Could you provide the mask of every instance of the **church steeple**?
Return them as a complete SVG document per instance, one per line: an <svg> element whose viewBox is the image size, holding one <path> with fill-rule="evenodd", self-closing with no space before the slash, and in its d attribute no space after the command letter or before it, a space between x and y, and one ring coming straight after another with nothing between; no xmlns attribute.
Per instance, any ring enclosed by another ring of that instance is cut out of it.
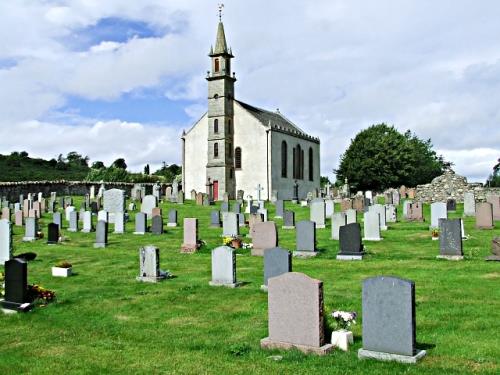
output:
<svg viewBox="0 0 500 375"><path fill-rule="evenodd" d="M215 47L214 54L227 54L228 52L227 46L224 29L223 23L220 21L218 25L218 27L216 41Z"/></svg>

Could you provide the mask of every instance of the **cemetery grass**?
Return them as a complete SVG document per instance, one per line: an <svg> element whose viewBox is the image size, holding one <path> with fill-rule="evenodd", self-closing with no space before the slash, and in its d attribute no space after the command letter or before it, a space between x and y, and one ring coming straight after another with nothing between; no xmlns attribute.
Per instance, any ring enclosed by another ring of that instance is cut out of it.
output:
<svg viewBox="0 0 500 375"><path fill-rule="evenodd" d="M221 229L208 228L212 207L200 207L187 200L185 205L163 204L164 218L171 207L178 209L180 225L184 217L198 217L200 238L207 243L197 254L179 254L182 238L182 226L167 229L164 235L133 235L133 213L124 235L110 234L107 249L93 249L95 234L71 233L63 230L69 241L55 246L46 245L46 231L49 215L43 217L41 224L45 231L45 238L32 243L21 243L21 228L14 227L15 253L35 251L38 259L29 263L29 282L39 284L56 292L57 301L27 314L0 315L0 374L102 373L237 374L280 374L289 373L312 374L380 374L397 373L420 374L498 374L500 370L500 315L500 271L498 263L484 261L491 248L491 237L499 234L500 222L496 222L496 230L475 230L473 218L465 218L465 229L470 238L464 242L465 260L460 262L437 260L439 241L431 241L429 228L429 207L425 206L426 223L388 223L389 230L382 233L383 241L365 243L368 255L362 262L343 262L335 260L339 241L330 240L331 227L317 231L320 256L309 259L293 259L293 269L323 281L325 310L328 316L333 309L361 312L361 283L364 278L379 275L392 275L416 281L417 344L429 353L417 366L357 359L357 350L362 346L360 318L353 328L355 341L347 354L336 350L324 357L303 354L296 351L265 351L260 349L259 341L267 335L267 295L261 291L263 258L249 256L249 250L240 250L237 259L237 278L245 284L237 289L210 287L211 265L210 250L221 244ZM161 268L170 270L176 277L157 284L136 282L139 264L138 248L152 243L160 248ZM73 262L75 275L67 279L51 277L50 267L60 260ZM295 231L281 229L282 219L277 219L280 247L294 249ZM286 203L286 208L295 210L297 221L308 218L308 209ZM458 211L449 216L460 218L463 206L458 204ZM328 332L333 327L333 320L327 317ZM268 205L270 218L274 217L274 206ZM271 359L272 354L282 356L280 361ZM82 198L76 198L78 208Z"/></svg>

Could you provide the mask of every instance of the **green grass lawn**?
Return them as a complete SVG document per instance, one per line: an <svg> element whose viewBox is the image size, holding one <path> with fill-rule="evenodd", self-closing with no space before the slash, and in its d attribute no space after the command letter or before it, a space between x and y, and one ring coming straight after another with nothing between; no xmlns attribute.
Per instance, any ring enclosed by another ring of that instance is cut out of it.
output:
<svg viewBox="0 0 500 375"><path fill-rule="evenodd" d="M208 243L200 252L191 255L181 254L182 228L166 228L167 233L161 236L133 236L134 222L127 223L127 233L122 235L109 234L109 246L105 249L93 249L95 234L64 232L69 239L63 245L47 246L44 239L31 243L22 243L22 228L14 227L15 253L34 251L39 255L29 266L29 282L39 284L56 292L58 301L25 314L0 315L0 374L41 373L53 374L80 373L157 374L389 374L394 373L429 374L500 373L500 263L483 261L491 253L491 237L500 234L498 221L495 230L475 230L473 218L465 218L465 229L470 238L464 242L465 260L459 262L436 260L440 241L431 241L428 227L430 219L429 206L424 207L426 223L389 223L389 230L382 233L383 241L365 243L368 254L363 261L337 261L338 241L330 240L331 226L317 231L319 257L308 259L293 259L293 270L323 281L325 310L328 314L334 309L361 311L361 285L364 278L379 275L391 275L413 280L416 285L417 343L428 350L427 356L416 365L357 360L357 351L362 345L360 318L354 328L355 342L348 353L336 351L324 358L292 351L265 351L260 349L259 340L267 336L267 294L260 291L263 275L263 258L249 256L249 249L237 256L237 279L246 283L237 289L210 287L211 265L210 251L221 244L221 229L209 228L211 207L200 207L187 200L186 205L163 204L164 218L171 207L178 208L180 224L185 217L198 217L200 238ZM139 264L138 248L151 243L160 248L162 269L170 271L178 277L156 284L136 282ZM50 267L60 260L69 260L74 266L75 277L67 278L52 278ZM282 220L277 219L280 246L293 250L295 245L295 231L281 230ZM286 208L295 210L297 221L308 218L308 209L287 203ZM45 232L51 216L45 215L41 221ZM458 211L449 217L460 217L464 206L458 204ZM279 362L268 357L276 354L283 356ZM269 217L274 218L274 207L269 205ZM78 208L82 198L76 198Z"/></svg>

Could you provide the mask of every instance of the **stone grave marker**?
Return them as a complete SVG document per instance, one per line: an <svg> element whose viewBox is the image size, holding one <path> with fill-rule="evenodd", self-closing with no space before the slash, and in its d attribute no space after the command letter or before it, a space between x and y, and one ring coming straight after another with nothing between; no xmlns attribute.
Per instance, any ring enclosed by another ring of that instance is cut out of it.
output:
<svg viewBox="0 0 500 375"><path fill-rule="evenodd" d="M288 272L268 279L268 324L269 336L261 340L261 347L265 349L297 349L303 352L323 355L328 354L334 347L326 342L324 328L323 283L319 280L313 279L304 274L295 272Z"/></svg>
<svg viewBox="0 0 500 375"><path fill-rule="evenodd" d="M446 203L446 207L448 212L455 212L456 210L456 200L454 199L448 199Z"/></svg>
<svg viewBox="0 0 500 375"><path fill-rule="evenodd" d="M295 227L295 215L294 211L285 210L284 213L284 224L282 227L282 229L294 229Z"/></svg>
<svg viewBox="0 0 500 375"><path fill-rule="evenodd" d="M104 210L100 210L98 213L97 218L98 221L104 221L108 223L109 223L109 214L108 212Z"/></svg>
<svg viewBox="0 0 500 375"><path fill-rule="evenodd" d="M152 217L157 216L162 216L162 209L158 207L156 207L152 209L151 213Z"/></svg>
<svg viewBox="0 0 500 375"><path fill-rule="evenodd" d="M141 212L146 214L148 219L149 221L152 217L152 212L155 207L157 207L157 198L153 195L145 195L142 201L141 208Z"/></svg>
<svg viewBox="0 0 500 375"><path fill-rule="evenodd" d="M368 241L379 241L383 239L380 236L380 215L377 211L373 210L364 214L364 236L363 240Z"/></svg>
<svg viewBox="0 0 500 375"><path fill-rule="evenodd" d="M299 221L296 226L296 250L294 253L295 256L311 257L317 255L316 246L316 226L315 222L311 221Z"/></svg>
<svg viewBox="0 0 500 375"><path fill-rule="evenodd" d="M239 213L238 215L237 213L239 227L245 227L246 225L245 218L245 214L243 213Z"/></svg>
<svg viewBox="0 0 500 375"><path fill-rule="evenodd" d="M5 219L10 221L11 212L9 207L4 207L3 206L2 211L1 219Z"/></svg>
<svg viewBox="0 0 500 375"><path fill-rule="evenodd" d="M325 228L325 203L322 198L319 198L312 200L310 204L310 220L316 223L316 228L321 229Z"/></svg>
<svg viewBox="0 0 500 375"><path fill-rule="evenodd" d="M91 232L93 230L92 223L92 216L90 211L85 211L83 214L83 227L81 231L85 233Z"/></svg>
<svg viewBox="0 0 500 375"><path fill-rule="evenodd" d="M335 240L339 240L339 233L340 227L347 224L347 215L343 212L337 212L339 213L334 213L332 216L332 231L331 238Z"/></svg>
<svg viewBox="0 0 500 375"><path fill-rule="evenodd" d="M151 233L155 235L159 235L163 234L163 219L161 215L155 215L157 216L153 216L152 220Z"/></svg>
<svg viewBox="0 0 500 375"><path fill-rule="evenodd" d="M370 278L364 280L362 290L362 326L363 348L358 350L358 357L362 359L367 358L388 361L394 361L406 363L413 363L425 356L426 351L416 349L415 294L415 285L413 281L401 279L395 277L379 276Z"/></svg>
<svg viewBox="0 0 500 375"><path fill-rule="evenodd" d="M181 189L177 194L177 196L176 200L177 204L184 204L184 193Z"/></svg>
<svg viewBox="0 0 500 375"><path fill-rule="evenodd" d="M233 288L238 286L236 275L236 256L233 249L227 246L216 247L212 252L211 262L212 264L212 279L208 284L212 286L223 286Z"/></svg>
<svg viewBox="0 0 500 375"><path fill-rule="evenodd" d="M5 262L11 259L12 255L12 227L10 221L1 218L0 223L0 265L4 265Z"/></svg>
<svg viewBox="0 0 500 375"><path fill-rule="evenodd" d="M190 196L191 200L195 201L196 199L196 190L192 189L190 193Z"/></svg>
<svg viewBox="0 0 500 375"><path fill-rule="evenodd" d="M263 256L265 249L277 247L278 243L278 234L276 226L274 222L269 221L265 222L255 223L252 228L251 238L252 238L253 247L251 250L251 254L254 256Z"/></svg>
<svg viewBox="0 0 500 375"><path fill-rule="evenodd" d="M264 208L259 208L257 211L257 213L261 214L264 222L268 220L268 210Z"/></svg>
<svg viewBox="0 0 500 375"><path fill-rule="evenodd" d="M284 214L284 201L282 200L276 200L275 205L275 218L283 218Z"/></svg>
<svg viewBox="0 0 500 375"><path fill-rule="evenodd" d="M349 209L345 211L346 215L347 224L356 223L357 221L357 214L356 210L352 209Z"/></svg>
<svg viewBox="0 0 500 375"><path fill-rule="evenodd" d="M53 223L57 224L58 225L60 230L63 228L62 215L60 212L55 212L53 215Z"/></svg>
<svg viewBox="0 0 500 375"><path fill-rule="evenodd" d="M378 213L380 218L380 222L379 220L380 226L380 230L384 231L388 229L386 223L386 213L385 206L380 204L376 204L372 206L370 206L369 211L373 211Z"/></svg>
<svg viewBox="0 0 500 375"><path fill-rule="evenodd" d="M326 199L328 200L325 200L325 215L327 219L331 219L333 214L334 214L334 201L330 199Z"/></svg>
<svg viewBox="0 0 500 375"><path fill-rule="evenodd" d="M493 207L491 203L486 202L482 202L477 204L475 213L476 219L476 228L481 229L494 229L493 212Z"/></svg>
<svg viewBox="0 0 500 375"><path fill-rule="evenodd" d="M357 210L356 211L361 213L365 211L364 202L365 204L364 196L362 195L356 195L353 201L353 209Z"/></svg>
<svg viewBox="0 0 500 375"><path fill-rule="evenodd" d="M210 226L215 228L216 227L220 227L221 225L220 211L214 210L212 211L211 212L211 219Z"/></svg>
<svg viewBox="0 0 500 375"><path fill-rule="evenodd" d="M249 232L247 235L247 237L251 238L253 227L256 223L264 222L261 214L250 214L249 219Z"/></svg>
<svg viewBox="0 0 500 375"><path fill-rule="evenodd" d="M340 260L362 260L364 254L363 247L361 240L361 231L359 223L352 223L340 227L339 232L339 252L336 258Z"/></svg>
<svg viewBox="0 0 500 375"><path fill-rule="evenodd" d="M229 212L229 202L225 201L224 200L221 204L221 212Z"/></svg>
<svg viewBox="0 0 500 375"><path fill-rule="evenodd" d="M23 226L24 224L23 212L20 210L15 212L15 225L18 226Z"/></svg>
<svg viewBox="0 0 500 375"><path fill-rule="evenodd" d="M4 300L0 302L2 308L9 310L22 311L28 311L33 309L28 292L28 278L27 261L15 258L5 262L5 293Z"/></svg>
<svg viewBox="0 0 500 375"><path fill-rule="evenodd" d="M494 237L492 241L492 254L485 259L488 261L500 261L500 237Z"/></svg>
<svg viewBox="0 0 500 375"><path fill-rule="evenodd" d="M500 195L492 194L487 194L486 197L486 202L491 203L493 208L493 216L495 221L500 219Z"/></svg>
<svg viewBox="0 0 500 375"><path fill-rule="evenodd" d="M397 222L397 209L395 205L387 205L385 206L386 218L386 222L394 223Z"/></svg>
<svg viewBox="0 0 500 375"><path fill-rule="evenodd" d="M114 217L114 233L117 234L123 234L125 230L125 216L124 212L115 212Z"/></svg>
<svg viewBox="0 0 500 375"><path fill-rule="evenodd" d="M414 202L410 204L407 219L409 221L417 221L421 222L424 221L423 210L423 206L421 202Z"/></svg>
<svg viewBox="0 0 500 375"><path fill-rule="evenodd" d="M24 243L25 242L29 242L34 241L38 238L37 237L38 219L35 217L27 217L25 223L25 235L23 238Z"/></svg>
<svg viewBox="0 0 500 375"><path fill-rule="evenodd" d="M57 224L53 223L49 223L48 226L48 231L47 244L51 244L50 245L54 244L58 244L60 235L59 231L59 227Z"/></svg>
<svg viewBox="0 0 500 375"><path fill-rule="evenodd" d="M224 212L222 213L223 223L223 236L238 236L239 234L239 228L237 215L236 213L228 212Z"/></svg>
<svg viewBox="0 0 500 375"><path fill-rule="evenodd" d="M168 215L168 220L167 227L177 227L177 210L173 209L170 209Z"/></svg>
<svg viewBox="0 0 500 375"><path fill-rule="evenodd" d="M229 194L226 192L224 192L223 197L223 202L228 203L229 201Z"/></svg>
<svg viewBox="0 0 500 375"><path fill-rule="evenodd" d="M349 199L343 199L340 204L341 204L341 211L345 212L346 211L353 208L352 203L353 202Z"/></svg>
<svg viewBox="0 0 500 375"><path fill-rule="evenodd" d="M438 258L453 260L459 260L463 259L462 240L461 219L439 219L439 230L440 254Z"/></svg>
<svg viewBox="0 0 500 375"><path fill-rule="evenodd" d="M108 222L107 222L103 220L99 220L97 223L96 228L96 240L94 244L94 248L104 248L107 246L108 242Z"/></svg>
<svg viewBox="0 0 500 375"><path fill-rule="evenodd" d="M143 282L150 282L155 283L166 278L166 274L160 270L160 257L159 250L156 246L149 245L139 248L140 271L139 275L136 279Z"/></svg>
<svg viewBox="0 0 500 375"><path fill-rule="evenodd" d="M288 272L292 272L292 256L291 252L285 249L278 247L272 247L264 250L264 282L260 289L267 291L268 285L268 280L273 277L279 276L283 274Z"/></svg>
<svg viewBox="0 0 500 375"><path fill-rule="evenodd" d="M203 205L203 193L199 192L196 195L196 205Z"/></svg>
<svg viewBox="0 0 500 375"><path fill-rule="evenodd" d="M114 223L114 215L117 213L121 213L125 212L125 191L120 189L109 189L104 192L103 197L103 208L109 215L109 223Z"/></svg>
<svg viewBox="0 0 500 375"><path fill-rule="evenodd" d="M434 228L438 228L439 226L439 219L447 219L447 208L446 203L440 202L436 202L431 204L431 226L430 224L431 229Z"/></svg>
<svg viewBox="0 0 500 375"><path fill-rule="evenodd" d="M73 206L66 206L65 209L65 217L66 221L68 221L69 223L70 217L70 213L76 210L77 209Z"/></svg>
<svg viewBox="0 0 500 375"><path fill-rule="evenodd" d="M77 232L78 230L79 222L78 217L78 213L77 211L73 211L71 212L70 213L70 217L68 231L71 232Z"/></svg>
<svg viewBox="0 0 500 375"><path fill-rule="evenodd" d="M195 252L198 248L198 218L184 218L184 230L183 243L181 248L181 252L186 253L191 253Z"/></svg>
<svg viewBox="0 0 500 375"><path fill-rule="evenodd" d="M135 216L135 229L134 234L144 235L147 231L147 214L143 212L137 212Z"/></svg>
<svg viewBox="0 0 500 375"><path fill-rule="evenodd" d="M475 216L475 196L473 192L465 192L464 195L464 210L463 215L466 216Z"/></svg>

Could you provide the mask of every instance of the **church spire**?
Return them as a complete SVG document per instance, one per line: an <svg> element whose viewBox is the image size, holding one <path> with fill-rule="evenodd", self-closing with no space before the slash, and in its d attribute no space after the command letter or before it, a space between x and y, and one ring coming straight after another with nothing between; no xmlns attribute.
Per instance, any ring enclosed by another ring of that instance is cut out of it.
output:
<svg viewBox="0 0 500 375"><path fill-rule="evenodd" d="M224 27L222 21L220 21L218 25L218 27L216 41L215 47L214 54L224 54L228 53L227 45L225 36Z"/></svg>

